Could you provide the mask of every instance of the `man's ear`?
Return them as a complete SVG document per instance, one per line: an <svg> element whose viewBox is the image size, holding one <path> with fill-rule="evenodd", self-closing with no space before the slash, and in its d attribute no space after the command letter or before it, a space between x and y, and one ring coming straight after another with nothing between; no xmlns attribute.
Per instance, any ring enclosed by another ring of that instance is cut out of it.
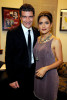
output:
<svg viewBox="0 0 67 100"><path fill-rule="evenodd" d="M21 21L21 17L20 15L20 19Z"/></svg>

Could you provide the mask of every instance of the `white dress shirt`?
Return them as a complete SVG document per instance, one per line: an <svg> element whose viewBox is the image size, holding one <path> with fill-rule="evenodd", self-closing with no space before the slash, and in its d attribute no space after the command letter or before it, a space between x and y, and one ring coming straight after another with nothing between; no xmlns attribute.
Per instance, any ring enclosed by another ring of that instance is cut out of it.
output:
<svg viewBox="0 0 67 100"><path fill-rule="evenodd" d="M31 64L35 63L34 62L33 52L33 48L34 36L33 32L32 27L28 29L29 28L27 28L22 24L21 24L24 34L26 41L28 47L28 30L30 30L31 42Z"/></svg>

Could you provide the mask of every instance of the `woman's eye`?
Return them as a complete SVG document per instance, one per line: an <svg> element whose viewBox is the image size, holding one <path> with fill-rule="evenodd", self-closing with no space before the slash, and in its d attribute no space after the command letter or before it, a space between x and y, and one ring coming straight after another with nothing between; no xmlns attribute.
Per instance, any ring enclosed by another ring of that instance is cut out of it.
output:
<svg viewBox="0 0 67 100"><path fill-rule="evenodd" d="M39 24L42 24L42 22L39 22Z"/></svg>
<svg viewBox="0 0 67 100"><path fill-rule="evenodd" d="M44 22L47 24L49 24L49 22Z"/></svg>

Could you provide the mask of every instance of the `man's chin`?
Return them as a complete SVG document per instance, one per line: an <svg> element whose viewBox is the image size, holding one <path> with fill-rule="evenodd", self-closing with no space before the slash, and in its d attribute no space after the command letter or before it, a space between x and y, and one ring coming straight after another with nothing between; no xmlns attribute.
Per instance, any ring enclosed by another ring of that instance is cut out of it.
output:
<svg viewBox="0 0 67 100"><path fill-rule="evenodd" d="M24 26L29 29L31 26Z"/></svg>
<svg viewBox="0 0 67 100"><path fill-rule="evenodd" d="M27 28L30 28L32 26L31 22L30 24L27 24L23 25Z"/></svg>

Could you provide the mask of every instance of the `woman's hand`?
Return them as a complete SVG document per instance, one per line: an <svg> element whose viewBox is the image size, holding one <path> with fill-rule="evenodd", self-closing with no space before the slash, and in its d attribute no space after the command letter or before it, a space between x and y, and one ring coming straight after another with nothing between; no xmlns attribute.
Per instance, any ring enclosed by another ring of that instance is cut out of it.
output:
<svg viewBox="0 0 67 100"><path fill-rule="evenodd" d="M38 77L42 78L45 74L47 71L47 67L43 67L39 69L36 71L36 77Z"/></svg>

